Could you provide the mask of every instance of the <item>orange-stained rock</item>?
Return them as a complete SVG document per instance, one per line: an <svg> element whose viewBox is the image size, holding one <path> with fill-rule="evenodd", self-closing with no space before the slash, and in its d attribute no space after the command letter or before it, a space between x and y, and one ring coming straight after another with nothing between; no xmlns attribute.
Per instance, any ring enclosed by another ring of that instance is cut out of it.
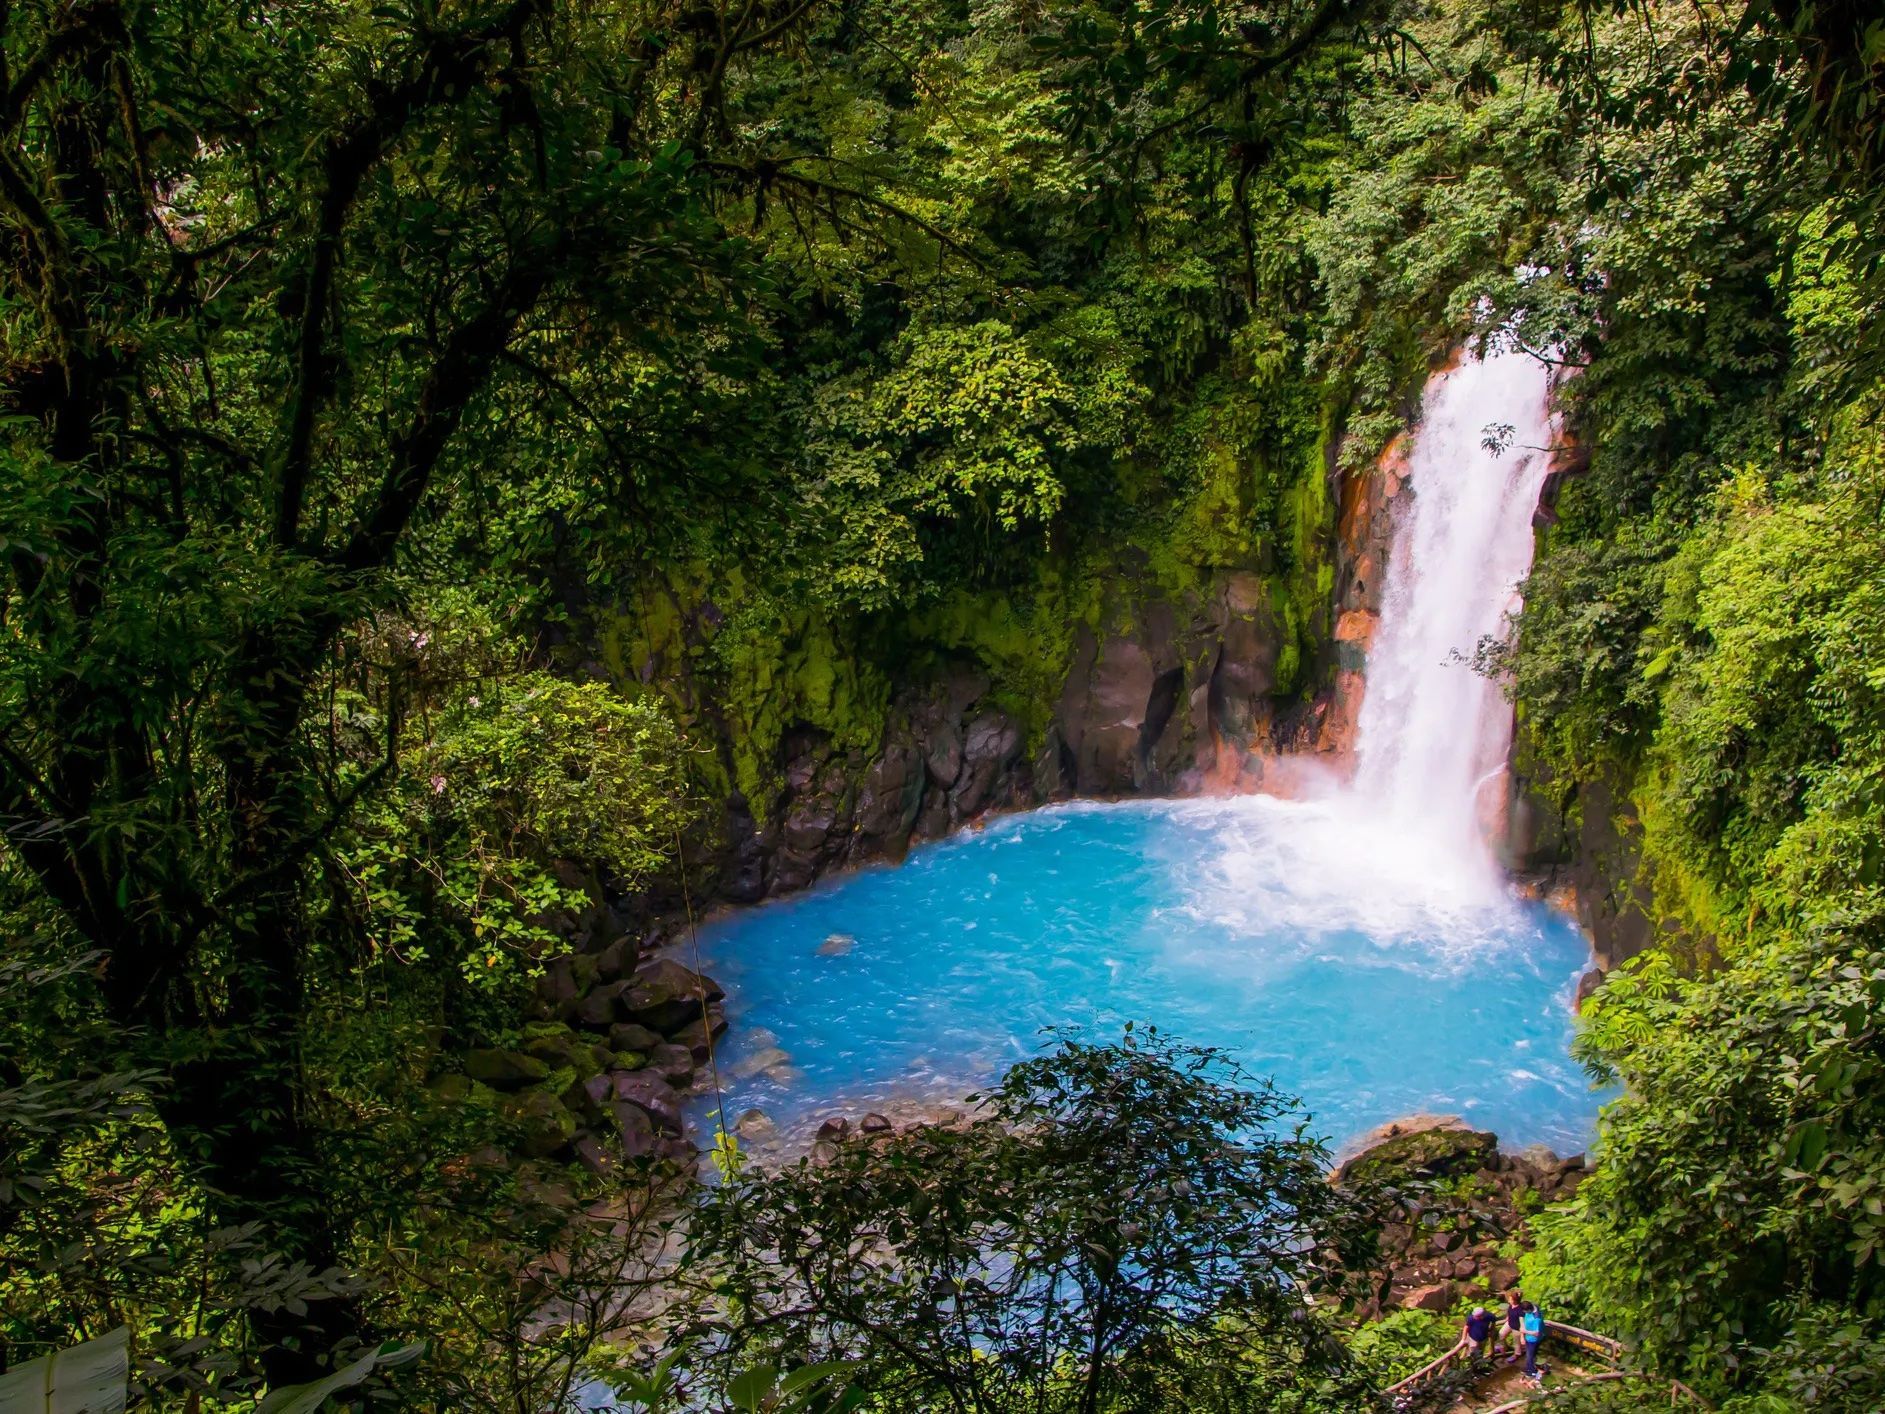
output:
<svg viewBox="0 0 1885 1414"><path fill-rule="evenodd" d="M1370 646L1378 623L1378 615L1365 610L1352 610L1342 613L1337 621L1335 632L1336 642L1355 644L1364 651Z"/></svg>

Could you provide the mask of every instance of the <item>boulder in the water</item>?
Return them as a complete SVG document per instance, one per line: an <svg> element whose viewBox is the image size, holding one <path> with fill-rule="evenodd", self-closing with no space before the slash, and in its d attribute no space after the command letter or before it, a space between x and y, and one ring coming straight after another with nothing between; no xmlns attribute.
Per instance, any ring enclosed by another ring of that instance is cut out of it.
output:
<svg viewBox="0 0 1885 1414"><path fill-rule="evenodd" d="M816 950L817 956L836 957L849 954L856 945L856 939L851 935L834 932L826 937Z"/></svg>
<svg viewBox="0 0 1885 1414"><path fill-rule="evenodd" d="M750 1108L741 1114L734 1124L734 1131L741 1137L754 1142L766 1142L777 1134L777 1126L770 1116L759 1108Z"/></svg>

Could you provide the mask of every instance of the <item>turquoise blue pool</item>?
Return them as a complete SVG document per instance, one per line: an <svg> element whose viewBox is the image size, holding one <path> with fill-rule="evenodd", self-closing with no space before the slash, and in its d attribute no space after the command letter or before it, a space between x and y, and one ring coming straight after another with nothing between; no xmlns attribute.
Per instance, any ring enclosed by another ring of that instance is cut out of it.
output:
<svg viewBox="0 0 1885 1414"><path fill-rule="evenodd" d="M1010 817L914 852L905 862L836 877L802 894L723 916L703 925L699 944L708 969L727 987L732 1029L718 1054L729 1118L757 1107L789 1138L827 1114L918 1109L958 1098L1043 1045L1045 1028L1073 1025L1114 1035L1125 1021L1154 1024L1183 1041L1221 1047L1304 1102L1317 1131L1337 1147L1378 1123L1415 1112L1458 1113L1512 1147L1540 1142L1567 1153L1587 1146L1600 1099L1569 1055L1576 977L1590 964L1584 939L1561 913L1518 896L1489 869L1438 858L1339 800L1319 803L1243 797L1227 800L1071 804Z"/></svg>

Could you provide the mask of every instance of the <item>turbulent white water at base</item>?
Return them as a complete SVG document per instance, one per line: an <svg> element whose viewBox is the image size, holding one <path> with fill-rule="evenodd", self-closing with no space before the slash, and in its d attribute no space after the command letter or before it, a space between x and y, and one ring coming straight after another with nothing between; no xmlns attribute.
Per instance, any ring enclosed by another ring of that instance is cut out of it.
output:
<svg viewBox="0 0 1885 1414"><path fill-rule="evenodd" d="M1504 637L1532 556L1531 520L1546 476L1555 432L1547 366L1523 353L1500 353L1482 360L1471 356L1429 380L1408 469L1412 505L1402 512L1394 531L1377 632L1367 659L1352 792L1355 805L1397 840L1397 868L1431 876L1440 889L1485 889L1494 871L1485 840L1502 792L1512 713L1497 684L1473 669L1473 659L1483 639Z"/></svg>

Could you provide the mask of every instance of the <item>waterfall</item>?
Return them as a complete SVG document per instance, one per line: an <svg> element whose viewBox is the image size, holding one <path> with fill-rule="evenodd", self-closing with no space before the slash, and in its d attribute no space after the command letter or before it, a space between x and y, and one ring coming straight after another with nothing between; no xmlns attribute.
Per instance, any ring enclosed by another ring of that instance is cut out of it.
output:
<svg viewBox="0 0 1885 1414"><path fill-rule="evenodd" d="M1472 659L1482 638L1502 635L1532 557L1531 521L1546 474L1555 433L1547 367L1522 353L1496 353L1482 360L1470 356L1429 380L1409 462L1410 507L1404 501L1393 532L1378 625L1368 657L1358 730L1354 801L1438 869L1477 872L1490 868L1486 837L1510 743L1511 713L1496 684L1473 670Z"/></svg>

